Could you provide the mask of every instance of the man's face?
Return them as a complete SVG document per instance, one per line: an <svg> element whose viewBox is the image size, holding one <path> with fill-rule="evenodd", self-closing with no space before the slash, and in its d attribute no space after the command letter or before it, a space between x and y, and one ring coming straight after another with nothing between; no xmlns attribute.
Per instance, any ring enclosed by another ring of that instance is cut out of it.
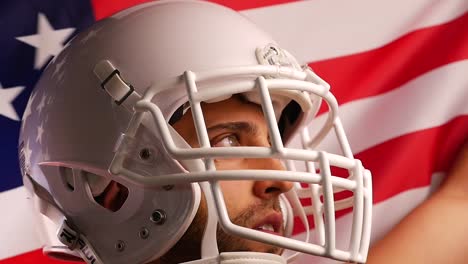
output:
<svg viewBox="0 0 468 264"><path fill-rule="evenodd" d="M288 191L292 186L291 182L275 181L225 181L220 183L229 215L232 222L238 225L278 235L282 235L284 231L278 197L282 193ZM212 147L258 146L265 147L270 146L267 126L260 106L245 101L238 96L234 96L224 101L202 105L203 112L210 142ZM207 214L206 202L203 198L195 219L184 236L169 253L171 257L167 256L168 260L174 261L174 257L181 256L174 251L182 250L187 259L198 258L200 253L200 243L204 228ZM229 235L219 229L217 235L218 245L220 252L233 251L254 251L280 254L282 249L269 245ZM273 159L243 158L232 158L215 160L216 170L254 169L283 170L283 166L279 160ZM190 110L173 126L177 132L193 147L199 146ZM189 254L194 256L188 258Z"/></svg>

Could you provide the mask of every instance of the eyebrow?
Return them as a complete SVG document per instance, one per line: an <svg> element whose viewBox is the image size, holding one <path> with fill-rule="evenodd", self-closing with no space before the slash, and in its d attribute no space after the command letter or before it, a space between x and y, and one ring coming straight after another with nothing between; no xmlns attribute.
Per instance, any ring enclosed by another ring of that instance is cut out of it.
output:
<svg viewBox="0 0 468 264"><path fill-rule="evenodd" d="M248 122L226 122L228 123L223 123L212 126L207 128L207 132L223 129L226 130L236 131L240 131L249 134L257 134L258 130L258 126L256 124Z"/></svg>

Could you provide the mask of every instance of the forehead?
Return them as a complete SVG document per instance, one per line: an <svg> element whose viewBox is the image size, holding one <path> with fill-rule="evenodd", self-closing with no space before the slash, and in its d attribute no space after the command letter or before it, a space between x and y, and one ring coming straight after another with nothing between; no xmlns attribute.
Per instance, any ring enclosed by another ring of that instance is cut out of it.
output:
<svg viewBox="0 0 468 264"><path fill-rule="evenodd" d="M202 108L205 121L207 127L216 123L227 122L255 122L264 123L265 121L261 107L258 105L245 100L239 96L234 96L226 100L214 103L203 103Z"/></svg>

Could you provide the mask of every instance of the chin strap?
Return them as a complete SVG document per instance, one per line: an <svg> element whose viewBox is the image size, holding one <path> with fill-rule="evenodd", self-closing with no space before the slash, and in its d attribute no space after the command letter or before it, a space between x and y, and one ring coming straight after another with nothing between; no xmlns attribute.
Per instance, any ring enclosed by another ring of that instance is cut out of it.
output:
<svg viewBox="0 0 468 264"><path fill-rule="evenodd" d="M222 253L215 257L207 258L199 260L181 263L182 264L285 264L287 263L286 259L280 256L275 254L254 252L226 252Z"/></svg>
<svg viewBox="0 0 468 264"><path fill-rule="evenodd" d="M93 248L83 235L82 236L72 228L69 225L65 219L61 225L58 231L57 235L59 240L71 250L74 250L78 252L80 256L86 263L91 264L103 264L102 260L99 257Z"/></svg>

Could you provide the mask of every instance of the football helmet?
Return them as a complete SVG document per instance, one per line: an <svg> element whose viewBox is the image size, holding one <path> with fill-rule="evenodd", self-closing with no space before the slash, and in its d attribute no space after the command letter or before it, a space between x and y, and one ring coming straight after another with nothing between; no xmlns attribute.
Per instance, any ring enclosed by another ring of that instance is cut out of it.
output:
<svg viewBox="0 0 468 264"><path fill-rule="evenodd" d="M337 113L337 103L327 84L306 65L301 66L295 58L249 20L237 12L215 4L199 1L158 1L135 6L99 22L75 36L46 68L31 96L24 114L19 144L19 155L24 183L34 199L40 213L48 218L48 230L56 230L56 237L44 249L45 253L58 258L79 257L89 263L146 263L159 258L175 245L190 225L204 195L207 204L208 216L201 248L201 260L192 263L215 263L247 257L283 263L303 252L344 261L365 262L369 244L372 200L371 175L353 156ZM280 197L286 232L284 237L235 225L229 217L219 182L233 180L277 180L294 182L294 188ZM269 131L271 147L211 147L206 131L201 104L221 101L236 95L261 106ZM288 249L295 254L281 257L265 253L245 252L219 253L216 241L217 225L228 234ZM272 158L281 160L287 169L283 171L267 170L215 170L214 158ZM172 126L190 107L200 147L190 147ZM336 247L335 216L342 209L354 215L347 248ZM127 193L118 208L108 209L97 200L111 182L117 182ZM322 102L328 106L327 120L317 133L311 134L306 125L315 117ZM327 133L335 133L342 153L329 153L316 149ZM335 175L334 170L345 171L344 175ZM298 239L295 232L306 234Z"/></svg>

